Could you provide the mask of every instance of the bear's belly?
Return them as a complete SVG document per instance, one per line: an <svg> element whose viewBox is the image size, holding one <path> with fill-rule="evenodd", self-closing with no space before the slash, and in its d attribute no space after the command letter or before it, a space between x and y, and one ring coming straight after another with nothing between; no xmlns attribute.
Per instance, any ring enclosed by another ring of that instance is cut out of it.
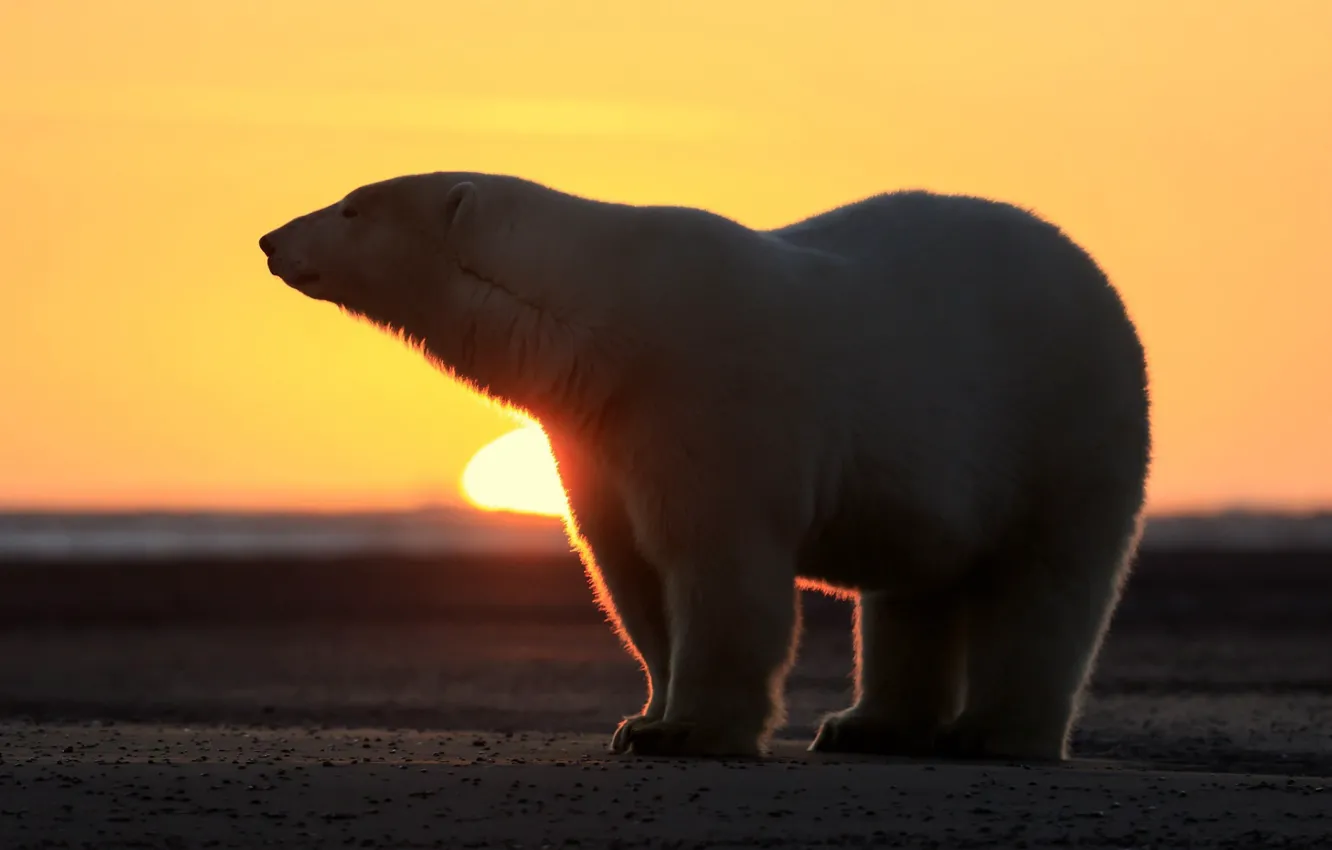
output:
<svg viewBox="0 0 1332 850"><path fill-rule="evenodd" d="M807 581L825 585L837 590L880 592L909 597L943 590L964 578L972 563L973 544L959 529L938 519L886 512L837 517L817 532L802 549L797 566L798 577Z"/></svg>

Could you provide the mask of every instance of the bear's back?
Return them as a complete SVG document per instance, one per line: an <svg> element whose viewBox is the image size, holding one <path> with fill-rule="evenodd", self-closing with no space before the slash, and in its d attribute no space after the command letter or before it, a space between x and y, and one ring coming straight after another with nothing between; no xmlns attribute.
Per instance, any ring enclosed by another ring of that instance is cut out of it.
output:
<svg viewBox="0 0 1332 850"><path fill-rule="evenodd" d="M1058 287L1091 285L1101 290L1109 284L1088 254L1057 227L1029 211L1007 203L973 196L942 194L919 190L906 190L869 197L767 232L773 237L791 245L837 255L859 265L865 273L882 272L897 287L986 285L1012 289L1058 277Z"/></svg>
<svg viewBox="0 0 1332 850"><path fill-rule="evenodd" d="M1019 363L1024 354L1044 358L1055 352L1099 358L1141 359L1136 334L1117 293L1092 257L1057 227L1034 214L1006 203L968 196L905 191L873 196L764 234L804 252L836 258L835 273L802 275L804 316L815 316L823 308L837 321L844 339L860 342L897 340L899 355L920 354L939 366L960 354L974 366L984 352L1022 370L1034 364ZM979 349L968 354L958 350L970 345Z"/></svg>
<svg viewBox="0 0 1332 850"><path fill-rule="evenodd" d="M1092 258L1057 227L1016 206L980 198L909 191L873 196L766 234L800 249L836 256L848 272L808 280L801 321L819 332L794 347L836 352L845 372L823 376L816 408L842 408L853 423L847 432L876 435L877 439L855 445L848 469L851 489L873 491L889 480L905 501L931 513L948 532L974 538L982 516L1000 520L995 504L1017 504L1017 493L1068 463L1084 462L1087 445L1119 444L1107 463L1139 463L1144 461L1148 438L1145 360L1137 334L1115 290Z"/></svg>

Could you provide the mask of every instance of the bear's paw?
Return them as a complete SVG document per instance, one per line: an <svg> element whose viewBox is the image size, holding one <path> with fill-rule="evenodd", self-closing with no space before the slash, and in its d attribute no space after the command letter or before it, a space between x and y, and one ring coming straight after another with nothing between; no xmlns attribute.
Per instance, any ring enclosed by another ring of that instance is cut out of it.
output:
<svg viewBox="0 0 1332 850"><path fill-rule="evenodd" d="M748 758L758 758L763 754L758 738L753 733L740 733L693 722L650 719L640 716L626 719L617 730L612 742L612 752L631 752L637 755L668 757Z"/></svg>
<svg viewBox="0 0 1332 850"><path fill-rule="evenodd" d="M999 729L988 729L973 723L965 714L939 736L935 752L941 757L954 760L1036 763L1056 763L1067 759L1067 750L1062 727L1054 725L1049 728L1026 728L1014 723L1015 728Z"/></svg>
<svg viewBox="0 0 1332 850"><path fill-rule="evenodd" d="M890 720L860 713L852 709L825 716L809 749L814 752L875 755L914 758L930 756L935 753L935 733L931 731L907 731L902 724Z"/></svg>

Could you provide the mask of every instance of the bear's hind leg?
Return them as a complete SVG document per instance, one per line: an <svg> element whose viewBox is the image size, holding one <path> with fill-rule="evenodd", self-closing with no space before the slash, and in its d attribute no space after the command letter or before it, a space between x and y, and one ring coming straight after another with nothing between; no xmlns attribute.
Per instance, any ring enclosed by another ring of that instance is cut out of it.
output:
<svg viewBox="0 0 1332 850"><path fill-rule="evenodd" d="M770 547L756 546L728 555L725 548L708 556L679 558L663 570L671 639L670 679L665 714L661 720L636 723L625 736L631 749L637 754L672 756L751 757L761 755L773 730L783 722L782 689L792 661L799 624L794 570L783 565L787 559Z"/></svg>
<svg viewBox="0 0 1332 850"><path fill-rule="evenodd" d="M1068 738L1080 707L1080 700L1119 597L1137 530L1111 526L1099 534L1071 525L999 563L993 581L975 589L968 602L968 679L966 705L940 746L942 755L965 758L1004 758L1058 762L1066 758Z"/></svg>
<svg viewBox="0 0 1332 850"><path fill-rule="evenodd" d="M856 702L851 708L826 716L810 749L816 751L905 756L921 756L933 753L936 736L957 714L963 683L963 667L965 651L961 598L946 594L926 599L891 599L880 593L861 593L856 605Z"/></svg>

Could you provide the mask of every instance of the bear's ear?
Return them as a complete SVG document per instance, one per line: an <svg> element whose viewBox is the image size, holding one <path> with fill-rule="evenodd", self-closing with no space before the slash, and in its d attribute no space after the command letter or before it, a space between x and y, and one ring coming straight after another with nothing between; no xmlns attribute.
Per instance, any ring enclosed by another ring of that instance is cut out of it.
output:
<svg viewBox="0 0 1332 850"><path fill-rule="evenodd" d="M443 221L446 250L451 254L457 256L470 241L472 221L474 217L476 206L476 188L473 183L464 181L457 184L450 189L445 198L443 208Z"/></svg>

